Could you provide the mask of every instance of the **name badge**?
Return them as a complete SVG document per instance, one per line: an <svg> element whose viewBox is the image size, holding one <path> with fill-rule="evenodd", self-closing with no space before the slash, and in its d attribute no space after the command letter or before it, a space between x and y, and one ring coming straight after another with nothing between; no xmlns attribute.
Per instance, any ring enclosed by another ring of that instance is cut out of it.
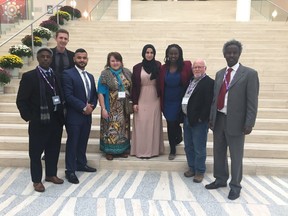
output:
<svg viewBox="0 0 288 216"><path fill-rule="evenodd" d="M57 95L52 97L53 105L56 105L61 103L60 97Z"/></svg>
<svg viewBox="0 0 288 216"><path fill-rule="evenodd" d="M189 100L189 98L188 97L184 97L182 100L182 105L187 105Z"/></svg>
<svg viewBox="0 0 288 216"><path fill-rule="evenodd" d="M118 92L118 98L125 98L126 96L125 91L122 91Z"/></svg>

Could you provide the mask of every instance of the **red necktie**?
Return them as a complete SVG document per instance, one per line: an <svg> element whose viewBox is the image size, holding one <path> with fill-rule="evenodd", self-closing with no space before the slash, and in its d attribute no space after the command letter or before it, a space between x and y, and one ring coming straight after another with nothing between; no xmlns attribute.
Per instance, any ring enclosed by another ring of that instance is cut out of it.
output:
<svg viewBox="0 0 288 216"><path fill-rule="evenodd" d="M223 109L224 105L225 97L227 90L227 88L229 85L231 74L231 72L234 70L231 68L230 67L227 71L226 75L225 76L222 84L221 87L218 97L217 105L217 109L219 110Z"/></svg>

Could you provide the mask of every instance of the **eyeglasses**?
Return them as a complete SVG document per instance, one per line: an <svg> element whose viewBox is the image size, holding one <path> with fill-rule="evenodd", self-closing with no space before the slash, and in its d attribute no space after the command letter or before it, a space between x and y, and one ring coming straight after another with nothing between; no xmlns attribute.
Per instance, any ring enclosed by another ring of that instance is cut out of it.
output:
<svg viewBox="0 0 288 216"><path fill-rule="evenodd" d="M196 66L191 68L195 69L201 69L206 67L204 66Z"/></svg>

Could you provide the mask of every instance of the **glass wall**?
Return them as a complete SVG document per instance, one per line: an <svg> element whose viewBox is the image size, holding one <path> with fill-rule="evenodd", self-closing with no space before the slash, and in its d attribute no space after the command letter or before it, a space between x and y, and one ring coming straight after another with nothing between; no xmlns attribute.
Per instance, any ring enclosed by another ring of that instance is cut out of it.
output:
<svg viewBox="0 0 288 216"><path fill-rule="evenodd" d="M100 20L102 16L103 16L110 4L111 4L112 0L102 0L91 10L90 15L90 20Z"/></svg>

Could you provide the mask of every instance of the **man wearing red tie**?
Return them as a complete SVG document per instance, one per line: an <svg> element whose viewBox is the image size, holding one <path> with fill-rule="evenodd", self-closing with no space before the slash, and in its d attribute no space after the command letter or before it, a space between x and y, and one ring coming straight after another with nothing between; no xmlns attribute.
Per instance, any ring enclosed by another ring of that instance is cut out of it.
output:
<svg viewBox="0 0 288 216"><path fill-rule="evenodd" d="M229 176L227 156L227 147L229 147L231 162L231 180L229 184L230 188L228 199L233 200L237 199L240 195L241 188L243 156L245 135L250 134L255 123L257 112L259 88L259 81L257 72L253 69L246 67L239 63L239 59L242 51L242 44L238 41L232 40L225 43L223 47L223 55L227 62L227 66L216 73L214 89L214 98L211 107L209 128L213 131L213 137L214 141L213 145L214 167L214 173L215 181L205 186L206 189L216 189L220 187L226 187Z"/></svg>
<svg viewBox="0 0 288 216"><path fill-rule="evenodd" d="M92 122L92 113L97 104L97 95L95 83L93 75L84 70L88 62L88 57L87 52L83 49L76 49L74 57L75 67L65 70L64 69L62 82L67 111L66 120L65 124L67 133L66 152L65 160L66 166L66 177L69 182L77 185L79 181L74 171L96 172L96 169L87 165L86 151Z"/></svg>

